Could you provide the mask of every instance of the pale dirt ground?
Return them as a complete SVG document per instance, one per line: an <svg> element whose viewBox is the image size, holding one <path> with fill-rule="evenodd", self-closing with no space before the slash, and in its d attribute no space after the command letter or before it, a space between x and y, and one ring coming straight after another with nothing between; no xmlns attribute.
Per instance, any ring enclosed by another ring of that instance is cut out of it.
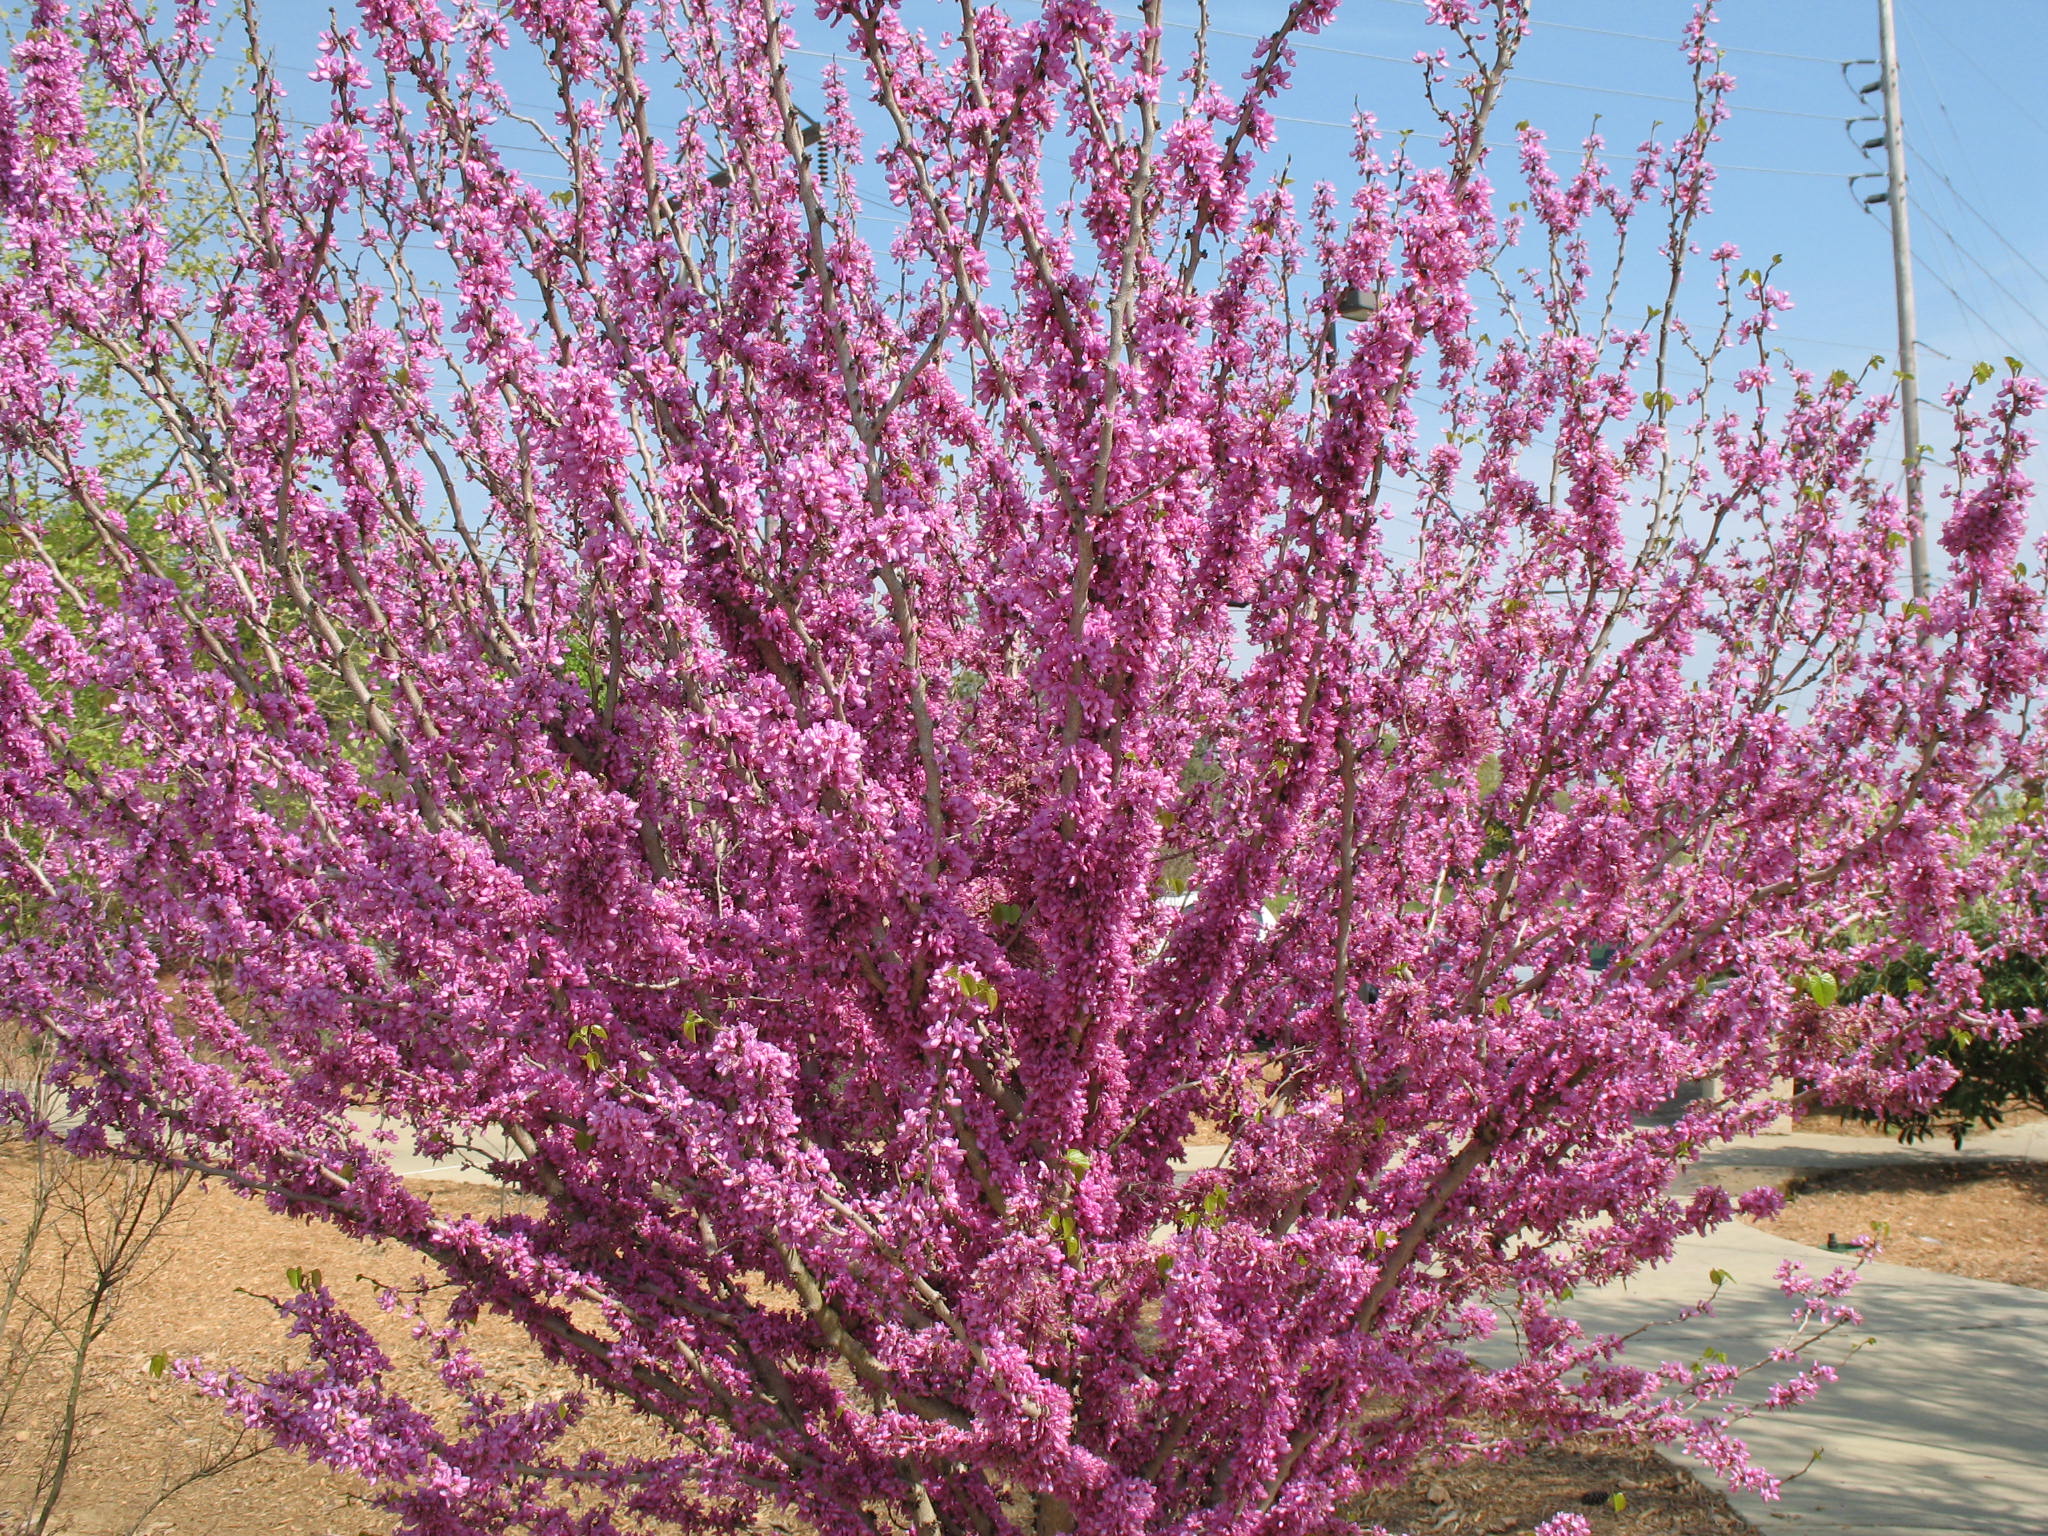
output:
<svg viewBox="0 0 2048 1536"><path fill-rule="evenodd" d="M94 1352L84 1396L84 1427L69 1483L49 1531L74 1536L183 1536L383 1536L392 1522L362 1500L367 1488L359 1479L313 1467L295 1454L274 1450L195 1482L153 1510L156 1495L236 1441L218 1406L173 1378L152 1379L151 1356L195 1357L210 1366L263 1369L303 1361L284 1336L284 1324L265 1297L288 1293L287 1268L319 1269L326 1284L372 1329L426 1405L447 1408L452 1399L436 1382L406 1319L380 1313L370 1280L403 1284L420 1273L420 1260L403 1250L355 1243L323 1225L285 1218L226 1190L193 1186L182 1197L151 1267L129 1286L114 1323ZM12 1532L27 1508L53 1413L51 1370L45 1365L0 1428L0 1531ZM569 1385L509 1326L486 1319L471 1339L503 1388L528 1397ZM23 1219L26 1159L0 1156L0 1264L12 1263ZM457 1210L497 1201L495 1192L472 1185L434 1186L435 1203ZM617 1439L623 1425L597 1426Z"/></svg>
<svg viewBox="0 0 2048 1536"><path fill-rule="evenodd" d="M284 1218L222 1189L194 1188L184 1199L153 1271L137 1281L88 1374L85 1425L69 1491L50 1530L77 1536L383 1536L391 1522L363 1502L364 1485L275 1450L194 1484L150 1514L146 1507L162 1486L232 1440L216 1408L176 1382L151 1380L148 1360L157 1353L260 1368L293 1360L266 1294L283 1294L287 1267L314 1268L368 1320L418 1384L428 1381L421 1354L402 1321L379 1315L364 1275L400 1282L418 1273L420 1261L404 1252L355 1244L323 1226ZM1359 1524L1425 1536L1524 1532L1563 1508L1584 1513L1597 1536L1741 1536L1752 1531L1718 1494L1649 1452L1586 1441L1507 1461L1441 1468L1347 1511ZM1884 1258L1984 1278L2048 1288L2048 1166L2014 1164L1849 1171L1805 1182L1771 1229L1799 1241L1822 1242L1830 1231L1847 1240L1887 1221ZM30 1391L0 1423L0 1531L11 1530L23 1510L48 1410ZM568 1385L507 1326L486 1321L475 1334L477 1347L511 1389L532 1396ZM16 1155L0 1157L0 1264L11 1262L27 1163ZM481 1185L434 1186L436 1203L452 1210L494 1205L498 1196ZM593 1428L612 1437L635 1433L621 1415L609 1414Z"/></svg>

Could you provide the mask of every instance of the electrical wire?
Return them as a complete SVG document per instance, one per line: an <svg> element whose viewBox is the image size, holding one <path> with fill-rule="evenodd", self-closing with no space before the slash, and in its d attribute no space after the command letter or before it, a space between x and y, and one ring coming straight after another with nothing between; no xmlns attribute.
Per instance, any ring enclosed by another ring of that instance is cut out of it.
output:
<svg viewBox="0 0 2048 1536"><path fill-rule="evenodd" d="M2044 283L2048 283L2048 274L2008 239L1992 220L1979 209L1931 159L1922 154L1914 157L1920 161L1920 168L1929 172L1945 187L1963 209L1968 212L2011 254Z"/></svg>
<svg viewBox="0 0 2048 1536"><path fill-rule="evenodd" d="M1679 47L1679 40L1667 37L1550 21L1538 21L1533 24L1536 30L1568 31L1635 41L1659 43L1672 48ZM1833 58L1729 45L1720 47L1721 52L1774 58L1802 62L1822 63L1836 68L1841 61ZM1389 3L1415 9L1428 9L1423 0L1385 0Z"/></svg>
<svg viewBox="0 0 2048 1536"><path fill-rule="evenodd" d="M1936 27L1933 34L1983 80L2021 117L2038 132L2048 136L2048 125L2029 111L2025 103L2015 96L1973 57L1954 42L1944 29ZM1917 29L1908 26L1909 39L1918 47Z"/></svg>
<svg viewBox="0 0 2048 1536"><path fill-rule="evenodd" d="M1694 103L1687 97L1570 82L1512 72L1508 82L1668 103L1689 107ZM1301 37L1289 37L1287 47L1296 50L1390 64L1411 65L1417 61L1413 55L1404 57L1314 42ZM1841 119L1836 115L1741 104L1734 109L1743 113L1834 123ZM1207 35L1257 43L1268 41L1270 35L1213 27L1209 27ZM1201 30L1198 24L1164 19L1162 26L1189 31ZM1132 21L1140 19L1124 13L1112 12L1119 20ZM1419 3L1419 0L1400 0L1404 3Z"/></svg>
<svg viewBox="0 0 2048 1536"><path fill-rule="evenodd" d="M1955 285L1916 252L1913 265L1943 288L1964 312L1982 326L1989 337L2008 350L2008 355L2024 360L2025 349L2017 346L2001 334L1997 326L1965 298Z"/></svg>
<svg viewBox="0 0 2048 1536"><path fill-rule="evenodd" d="M2028 304L2010 289L1950 231L1946 224L1922 203L1916 211L1946 242L1959 257L1973 267L2014 306L2017 311L2039 330L2048 333L2048 325Z"/></svg>
<svg viewBox="0 0 2048 1536"><path fill-rule="evenodd" d="M1965 193L1928 148L1924 137L1910 147L1916 171L1923 170L1936 179L1961 209L1975 219L1982 228L2037 279L2048 285L2048 274L2006 236L1996 221ZM1937 88L1934 92L1934 104L1941 126L1959 154L1968 162L1973 162L1970 147L1957 127L1948 105ZM1906 40L1929 79L1939 78L1928 64L1918 39L1909 34ZM1954 50L1982 76L1984 71L1959 50ZM1982 269L1966 249L1958 244L1958 250Z"/></svg>

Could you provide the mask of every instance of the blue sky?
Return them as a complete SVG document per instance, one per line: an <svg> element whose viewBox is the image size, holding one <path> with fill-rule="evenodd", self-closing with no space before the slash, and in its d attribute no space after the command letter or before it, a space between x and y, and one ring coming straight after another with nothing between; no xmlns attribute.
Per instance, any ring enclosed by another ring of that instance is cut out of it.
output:
<svg viewBox="0 0 2048 1536"><path fill-rule="evenodd" d="M1923 340L1965 370L1976 359L2018 355L2038 368L2048 361L2048 152L2048 107L2038 83L2048 56L2048 3L1899 0L1899 32ZM1891 263L1883 209L1864 211L1856 195L1883 190L1882 179L1847 186L1850 175L1882 166L1882 154L1861 154L1844 123L1864 110L1844 81L1841 62L1876 56L1876 0L1730 0L1716 32L1739 83L1722 147L1711 237L1736 242L1751 260L1782 253L1781 282L1800 306L1782 325L1788 349L1832 368L1893 351ZM1684 110L1685 72L1674 41L1691 8L1674 0L1536 0L1537 24L1501 108L1502 123L1529 118L1561 145L1579 139L1597 114L1612 151L1623 151ZM1319 50L1302 52L1293 115L1334 121L1347 116L1354 98L1394 128L1417 114L1413 67ZM1404 58L1425 34L1420 6L1400 0L1354 0L1318 44ZM1285 142L1305 167L1338 164L1343 132L1288 122ZM1276 4L1225 2L1213 7L1219 26L1253 32L1280 13ZM1941 356L1929 356L1922 372L1931 379L1944 373ZM1857 85L1876 78L1872 67L1848 72ZM1854 139L1876 136L1878 125L1865 124Z"/></svg>
<svg viewBox="0 0 2048 1536"><path fill-rule="evenodd" d="M2048 55L2048 3L1897 0L1925 398L1978 361L2017 356L2039 373L2048 361L2048 105L2038 87ZM1878 107L1860 102L1851 87L1876 79L1874 66L1840 66L1876 56L1876 0L1728 0L1715 33L1738 85L1716 162L1723 168L1703 242L1733 241L1751 263L1782 255L1775 285L1792 293L1798 307L1781 321L1779 343L1795 360L1824 372L1897 353L1887 214L1860 201L1886 183L1849 177L1882 169L1883 155L1858 149L1881 125L1848 121ZM1660 123L1684 122L1687 72L1675 41L1692 8L1679 0L1535 0L1536 24L1496 118L1502 129L1524 118L1545 129L1562 153L1597 123L1616 165ZM1346 131L1318 123L1343 122L1355 105L1378 113L1384 129L1425 128L1411 55L1431 35L1418 0L1355 0L1302 52L1278 148L1309 176L1343 177ZM1247 35L1269 28L1282 10L1274 0L1216 0L1214 26ZM1168 0L1168 15L1194 18L1194 0ZM1937 450L1944 432L1935 412L1922 429ZM1495 155L1496 180L1510 178L1513 163Z"/></svg>
<svg viewBox="0 0 2048 1536"><path fill-rule="evenodd" d="M1876 354L1897 366L1892 269L1886 212L1861 201L1886 185L1880 175L1851 184L1850 177L1883 169L1883 154L1858 149L1881 125L1849 121L1879 108L1852 89L1875 79L1876 32L1876 0L1725 0L1715 33L1738 85L1716 162L1723 168L1701 244L1734 242L1751 265L1781 255L1775 283L1796 299L1777 339L1795 360L1820 372L1859 368ZM2048 362L2048 105L2038 81L2048 57L2048 0L1897 0L1925 398L1938 399L1942 385L1978 361L2017 356L2038 374ZM1501 136L1522 118L1548 130L1553 149L1566 154L1596 123L1619 170L1639 141L1686 118L1689 76L1676 40L1692 8L1685 0L1534 0L1535 26L1495 120ZM1275 149L1303 180L1347 180L1348 120L1355 107L1376 113L1384 130L1430 133L1412 55L1443 35L1427 26L1421 0L1349 0L1332 26L1302 48ZM1218 77L1227 78L1283 13L1285 0L1211 0ZM1165 0L1181 48L1198 13L1196 0ZM1513 160L1495 154L1496 181L1513 180ZM1922 429L1937 450L1943 435L1937 412ZM818 36L806 6L797 24L807 44ZM820 67L815 55L797 65L800 75Z"/></svg>
<svg viewBox="0 0 2048 1536"><path fill-rule="evenodd" d="M2048 0L1898 0L1922 330L1929 383L1945 374L1944 353L1961 374L1976 360L2018 355L2039 371L2048 361L2048 172L2048 105L2038 81L2048 57ZM1717 33L1739 84L1718 159L1723 166L1708 238L1740 244L1747 260L1782 254L1779 282L1799 303L1782 327L1787 347L1827 370L1893 351L1891 264L1883 209L1865 211L1858 196L1883 188L1878 178L1849 187L1849 176L1882 167L1882 153L1861 154L1844 123L1867 108L1845 84L1842 62L1876 56L1876 0L1725 0ZM1684 0L1534 0L1535 27L1495 121L1502 130L1523 118L1545 128L1562 151L1598 121L1617 162L1661 120L1667 127L1685 111L1686 67L1675 42L1691 6ZM1383 128L1427 130L1412 53L1441 34L1426 26L1420 0L1349 0L1332 26L1302 50L1275 153L1291 157L1302 179L1345 179L1346 121L1355 105L1378 114ZM312 38L327 10L289 0L259 0L257 13L289 81L313 61ZM1284 0L1211 0L1217 33L1264 34L1283 12ZM809 4L798 5L796 23L805 45L823 41ZM1217 36L1218 65L1249 53L1245 37ZM1197 0L1165 0L1169 20L1195 21ZM798 59L795 73L816 77L820 59ZM1876 77L1866 66L1848 73L1858 85ZM1513 166L1497 155L1495 173L1505 180Z"/></svg>
<svg viewBox="0 0 2048 1536"><path fill-rule="evenodd" d="M2048 105L2037 80L2048 59L2048 0L1897 0L1921 315L1923 396L1979 361L2018 356L2039 373L2048 362ZM1716 35L1739 82L1717 160L1723 169L1702 243L1735 242L1751 265L1782 255L1775 285L1792 293L1798 307L1783 319L1779 342L1797 361L1823 372L1895 353L1891 262L1885 213L1859 201L1885 184L1848 178L1881 169L1883 156L1856 148L1879 127L1847 121L1876 107L1849 87L1875 78L1874 66L1840 67L1876 55L1876 0L1724 0ZM1521 118L1547 129L1554 148L1566 153L1597 120L1618 169L1639 140L1684 119L1688 76L1676 39L1691 9L1687 0L1534 0L1536 23L1495 121L1501 137ZM1421 0L1349 0L1329 29L1303 47L1275 149L1301 180L1347 180L1348 119L1355 106L1376 113L1384 130L1430 133L1412 54L1443 35L1426 25ZM1282 13L1285 0L1210 0L1218 76L1229 77ZM258 0L258 15L288 82L302 81L326 7ZM798 79L815 82L828 43L808 4L797 4ZM1166 0L1166 14L1184 48L1198 0ZM1512 159L1495 154L1496 180L1513 181ZM1943 435L1938 415L1924 429L1937 451ZM934 31L957 12L934 7Z"/></svg>

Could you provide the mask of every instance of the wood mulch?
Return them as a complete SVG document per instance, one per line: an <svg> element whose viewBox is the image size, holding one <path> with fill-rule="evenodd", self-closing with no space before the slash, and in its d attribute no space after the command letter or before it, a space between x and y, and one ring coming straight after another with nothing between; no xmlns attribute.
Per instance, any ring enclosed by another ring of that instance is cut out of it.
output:
<svg viewBox="0 0 2048 1536"><path fill-rule="evenodd" d="M1756 1528L1733 1510L1724 1494L1649 1449L1615 1444L1588 1435L1497 1462L1475 1460L1418 1477L1401 1489L1369 1495L1354 1502L1344 1513L1359 1526L1412 1536L1524 1536L1547 1518L1569 1510L1583 1515L1595 1536L1757 1536Z"/></svg>
<svg viewBox="0 0 2048 1536"><path fill-rule="evenodd" d="M1877 1259L1986 1280L2048 1290L2048 1163L1989 1159L1841 1170L1805 1176L1787 1185L1787 1207L1763 1229L1814 1246L1877 1238Z"/></svg>

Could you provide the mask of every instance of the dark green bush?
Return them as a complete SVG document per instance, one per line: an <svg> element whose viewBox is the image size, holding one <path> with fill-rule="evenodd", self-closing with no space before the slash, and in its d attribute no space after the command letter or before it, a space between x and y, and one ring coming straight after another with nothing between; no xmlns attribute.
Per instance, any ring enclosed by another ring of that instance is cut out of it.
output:
<svg viewBox="0 0 2048 1536"><path fill-rule="evenodd" d="M1959 1148L1970 1130L1997 1127L2013 1109L2030 1108L2048 1112L2048 962L2031 954L2014 954L1987 962L1982 969L1980 1000L1986 1011L2011 1018L2021 1029L2012 1039L2000 1039L1988 1033L1955 1032L1929 1051L1954 1066L1960 1075L1930 1112L1920 1115L1883 1115L1848 1109L1844 1114L1883 1125L1909 1144L1943 1133ZM1923 954L1899 960L1849 986L1848 1002L1880 991L1901 998L1930 984L1931 960Z"/></svg>

